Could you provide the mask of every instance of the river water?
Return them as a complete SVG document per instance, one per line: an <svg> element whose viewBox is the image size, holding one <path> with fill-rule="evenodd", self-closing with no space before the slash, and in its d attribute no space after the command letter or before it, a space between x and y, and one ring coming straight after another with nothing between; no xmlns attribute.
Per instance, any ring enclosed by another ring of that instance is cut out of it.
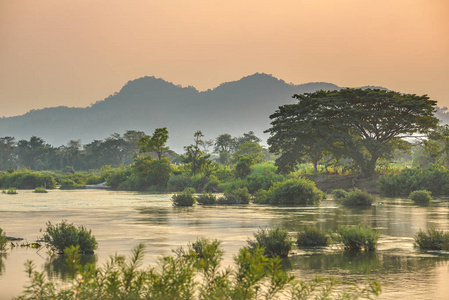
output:
<svg viewBox="0 0 449 300"><path fill-rule="evenodd" d="M302 225L315 225L324 230L334 230L340 225L365 223L381 232L377 252L354 252L346 251L335 246L318 250L296 250L286 264L290 265L293 273L302 279L310 279L316 274L323 276L331 276L360 283L369 278L381 281L383 293L379 299L449 299L449 253L439 252L421 252L413 246L413 238L420 229L435 228L449 231L449 201L445 199L436 200L429 206L412 205L409 200L400 198L377 198L374 205L367 209L352 209L342 208L332 200L325 200L318 206L292 207L275 207L252 204L237 206L198 206L187 208L176 208L171 205L171 194L153 194L96 190L78 190L72 191L52 190L45 195L20 190L18 195L0 194L0 226L8 236L20 237L31 243L41 236L40 228L45 229L47 220L54 224L66 220L78 226L83 225L92 230L100 246L94 256L86 256L87 260L103 263L113 254L130 254L132 247L139 243L146 243L145 265L156 265L157 259L164 254L170 254L171 250L195 241L199 236L221 240L225 254L224 265L231 265L235 254L258 229L280 225L288 229L293 234ZM52 261L44 248L40 250L16 247L0 254L0 299L8 299L21 293L28 281L23 264L28 259L32 259L39 271L45 269L49 276L56 276L63 271L57 259Z"/></svg>

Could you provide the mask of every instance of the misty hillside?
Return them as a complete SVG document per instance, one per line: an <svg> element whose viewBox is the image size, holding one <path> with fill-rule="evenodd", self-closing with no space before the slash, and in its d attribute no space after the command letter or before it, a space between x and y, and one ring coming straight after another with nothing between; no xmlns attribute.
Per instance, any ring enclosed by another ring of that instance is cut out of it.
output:
<svg viewBox="0 0 449 300"><path fill-rule="evenodd" d="M57 146L65 144L72 139L81 139L82 143L88 143L95 139L103 139L114 133L123 133L127 130L141 130L150 135L157 127L167 127L170 134L168 144L175 151L182 152L184 146L192 143L193 133L197 130L201 130L207 139L212 139L223 133L239 136L251 130L264 140L268 137L262 132L270 126L269 116L281 105L295 102L291 95L320 90L333 90L341 88L333 84L320 82L297 85L289 84L270 75L257 73L233 82L224 83L213 89L201 92L192 87L182 87L154 77L145 77L130 81L117 93L86 108L56 107L30 111L24 115L0 119L0 137L12 136L18 139L28 139L33 135L41 137L48 143Z"/></svg>

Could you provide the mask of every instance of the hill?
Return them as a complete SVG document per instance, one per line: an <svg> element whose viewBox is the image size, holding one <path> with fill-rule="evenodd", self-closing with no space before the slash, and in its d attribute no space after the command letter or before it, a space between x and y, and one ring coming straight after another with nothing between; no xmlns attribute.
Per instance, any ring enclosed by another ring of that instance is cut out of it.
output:
<svg viewBox="0 0 449 300"><path fill-rule="evenodd" d="M269 127L269 116L281 105L295 102L291 95L322 90L335 90L341 87L330 83L319 82L294 85L266 74L256 73L236 81L224 83L213 89L201 92L193 87L182 87L156 77L145 77L130 81L118 92L86 108L55 107L29 111L24 115L0 119L0 137L12 136L19 140L35 135L55 146L66 144L70 139L81 139L83 144L88 143L95 139L103 139L114 133L123 133L127 130L140 130L150 134L158 127L167 127L170 134L168 145L177 152L183 152L183 146L192 144L193 134L196 130L201 130L207 139L212 139L223 133L228 133L236 137L251 130L264 140L268 137L262 132Z"/></svg>

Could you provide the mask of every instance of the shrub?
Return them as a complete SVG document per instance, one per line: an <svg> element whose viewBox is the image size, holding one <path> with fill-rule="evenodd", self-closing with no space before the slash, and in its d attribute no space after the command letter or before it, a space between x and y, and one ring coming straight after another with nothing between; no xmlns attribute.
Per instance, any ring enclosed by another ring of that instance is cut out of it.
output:
<svg viewBox="0 0 449 300"><path fill-rule="evenodd" d="M286 179L282 174L276 174L276 167L273 163L267 162L268 163L263 163L252 166L252 171L246 178L247 183L246 185L251 195L259 190L268 190L275 182L279 182Z"/></svg>
<svg viewBox="0 0 449 300"><path fill-rule="evenodd" d="M247 187L242 187L244 188L238 188L230 192L224 194L227 203L225 204L248 204L250 200L251 195L249 193Z"/></svg>
<svg viewBox="0 0 449 300"><path fill-rule="evenodd" d="M342 204L345 206L369 206L372 204L374 197L365 191L362 191L358 189L355 189L355 190L348 192L346 196L342 199Z"/></svg>
<svg viewBox="0 0 449 300"><path fill-rule="evenodd" d="M329 243L329 237L324 233L315 227L311 226L306 226L298 232L296 243L298 247L308 247L327 246Z"/></svg>
<svg viewBox="0 0 449 300"><path fill-rule="evenodd" d="M424 190L418 190L410 193L409 198L410 199L414 202L417 203L428 203L432 200L431 193L430 191Z"/></svg>
<svg viewBox="0 0 449 300"><path fill-rule="evenodd" d="M182 191L186 188L190 186L190 182L189 177L187 174L181 174L177 175L171 174L168 181L167 185L169 191L176 192Z"/></svg>
<svg viewBox="0 0 449 300"><path fill-rule="evenodd" d="M343 189L334 189L332 192L332 194L335 200L340 200L346 197L348 193L348 192Z"/></svg>
<svg viewBox="0 0 449 300"><path fill-rule="evenodd" d="M85 186L85 184L76 183L76 182L70 179L61 179L60 182L60 189L83 189Z"/></svg>
<svg viewBox="0 0 449 300"><path fill-rule="evenodd" d="M249 247L250 251L262 246L265 250L265 255L271 257L276 256L283 257L287 257L289 252L292 248L293 242L288 235L288 231L279 227L277 227L270 229L259 229L254 235L255 240L248 240Z"/></svg>
<svg viewBox="0 0 449 300"><path fill-rule="evenodd" d="M8 241L5 235L5 233L1 227L0 230L0 250L4 250L6 247L6 245Z"/></svg>
<svg viewBox="0 0 449 300"><path fill-rule="evenodd" d="M19 171L21 172L7 173L0 176L0 188L4 188L15 187L21 189L33 189L37 187L44 187L48 189L52 189L56 187L56 182L53 176L46 174L28 171Z"/></svg>
<svg viewBox="0 0 449 300"><path fill-rule="evenodd" d="M201 194L196 197L196 201L200 204L205 205L212 205L217 204L217 197L211 193L205 193Z"/></svg>
<svg viewBox="0 0 449 300"><path fill-rule="evenodd" d="M337 238L338 241L343 243L346 249L353 250L359 250L364 249L367 251L372 251L376 249L378 240L380 233L377 231L372 230L370 226L360 224L356 226L339 226L337 230L338 237Z"/></svg>
<svg viewBox="0 0 449 300"><path fill-rule="evenodd" d="M176 206L193 206L193 203L194 205L196 201L194 196L193 195L194 190L192 193L193 188L188 188L183 191L183 192L175 194L172 197L173 205Z"/></svg>
<svg viewBox="0 0 449 300"><path fill-rule="evenodd" d="M3 190L2 193L7 194L18 194L17 189L14 187L12 187L7 190Z"/></svg>
<svg viewBox="0 0 449 300"><path fill-rule="evenodd" d="M41 187L36 187L33 192L36 193L48 193L48 192L45 188Z"/></svg>
<svg viewBox="0 0 449 300"><path fill-rule="evenodd" d="M71 223L68 223L65 219L61 223L54 225L50 223L52 222L47 222L47 227L43 236L43 240L50 246L50 248L58 253L63 253L64 249L71 246L79 246L80 251L87 253L93 253L97 248L97 242L94 236L92 235L91 230L87 230L83 225L77 228Z"/></svg>
<svg viewBox="0 0 449 300"><path fill-rule="evenodd" d="M220 182L216 176L212 175L208 177L210 178L209 179L208 183L204 186L204 191L206 192L210 192L219 193L223 191L223 190L220 186Z"/></svg>
<svg viewBox="0 0 449 300"><path fill-rule="evenodd" d="M419 231L415 237L415 245L421 249L438 250L442 250L449 251L449 232L440 231L435 229L428 229L427 232Z"/></svg>
<svg viewBox="0 0 449 300"><path fill-rule="evenodd" d="M280 182L274 183L272 187L268 190L267 199L270 204L279 205L297 205L316 204L320 202L323 198L323 192L316 188L315 183L310 180L303 178L299 178L297 179L293 178Z"/></svg>

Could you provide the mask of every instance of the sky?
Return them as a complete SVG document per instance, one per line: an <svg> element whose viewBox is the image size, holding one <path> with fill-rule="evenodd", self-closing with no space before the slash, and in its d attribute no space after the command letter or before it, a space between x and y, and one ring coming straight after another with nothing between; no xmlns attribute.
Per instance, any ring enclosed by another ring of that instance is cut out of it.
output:
<svg viewBox="0 0 449 300"><path fill-rule="evenodd" d="M293 1L241 0L69 0L0 0L0 116L21 115L32 109L56 106L85 107L118 91L130 80L145 76L154 76L184 86L193 86L200 90L206 90L257 72L266 73L295 84L311 82L328 82L347 87L375 85L406 93L427 94L441 106L449 106L449 0L297 0Z"/></svg>

